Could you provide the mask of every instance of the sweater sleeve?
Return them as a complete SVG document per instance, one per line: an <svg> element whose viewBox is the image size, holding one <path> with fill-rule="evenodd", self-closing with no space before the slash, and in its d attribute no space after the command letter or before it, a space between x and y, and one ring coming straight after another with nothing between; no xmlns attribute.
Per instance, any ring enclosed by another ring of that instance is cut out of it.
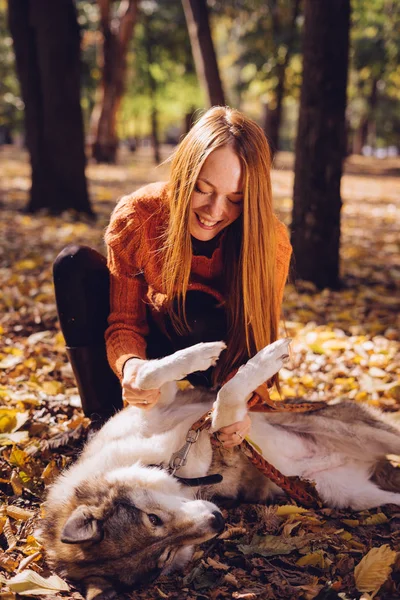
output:
<svg viewBox="0 0 400 600"><path fill-rule="evenodd" d="M282 306L284 289L288 276L290 261L292 252L292 248L286 227L282 222L277 219L276 222L276 241L277 245L276 254L276 278L277 294L276 298L277 304L277 314L280 315Z"/></svg>
<svg viewBox="0 0 400 600"><path fill-rule="evenodd" d="M146 358L146 346L145 337L148 332L148 328L146 316L146 296L148 287L144 278L141 261L141 250L143 233L143 226L133 197L128 196L121 199L114 211L105 235L105 239L107 246L108 267L110 272L110 313L105 337L107 349L107 354L110 365L119 378L122 378L123 366L128 359L133 357Z"/></svg>

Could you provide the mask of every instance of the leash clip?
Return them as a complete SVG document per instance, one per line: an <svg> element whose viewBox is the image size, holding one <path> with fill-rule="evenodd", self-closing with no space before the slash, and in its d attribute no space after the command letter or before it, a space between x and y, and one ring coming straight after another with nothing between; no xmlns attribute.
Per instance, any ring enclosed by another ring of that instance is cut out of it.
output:
<svg viewBox="0 0 400 600"><path fill-rule="evenodd" d="M170 474L175 475L176 471L185 465L187 461L187 457L192 446L197 440L200 434L200 430L196 430L190 429L187 434L185 444L176 452L172 455L169 464Z"/></svg>

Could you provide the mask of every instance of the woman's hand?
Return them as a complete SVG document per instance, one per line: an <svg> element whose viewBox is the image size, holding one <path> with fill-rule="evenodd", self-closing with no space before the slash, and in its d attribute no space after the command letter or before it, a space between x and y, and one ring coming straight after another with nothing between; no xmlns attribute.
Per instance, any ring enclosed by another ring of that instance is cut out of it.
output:
<svg viewBox="0 0 400 600"><path fill-rule="evenodd" d="M136 375L140 366L147 361L137 358L132 358L127 360L123 368L122 389L122 393L123 401L129 404L144 409L152 408L157 402L160 395L160 389L143 390L135 386Z"/></svg>
<svg viewBox="0 0 400 600"><path fill-rule="evenodd" d="M217 438L224 448L231 448L241 444L245 436L249 433L251 426L251 420L248 413L243 420L222 428L215 434Z"/></svg>

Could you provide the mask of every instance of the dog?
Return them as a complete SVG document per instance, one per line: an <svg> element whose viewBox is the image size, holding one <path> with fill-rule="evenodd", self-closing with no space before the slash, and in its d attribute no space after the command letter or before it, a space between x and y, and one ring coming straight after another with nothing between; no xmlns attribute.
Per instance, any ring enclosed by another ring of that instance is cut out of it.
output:
<svg viewBox="0 0 400 600"><path fill-rule="evenodd" d="M192 556L194 546L215 536L223 530L224 522L220 510L211 500L214 495L260 503L266 502L282 492L253 466L239 449L214 448L209 432L202 431L179 472L182 477L201 477L211 473L220 473L224 479L219 483L202 489L202 499L197 498L196 489L185 486L167 470L171 455L183 446L190 426L213 406L212 432L243 419L247 411L247 401L254 389L274 375L282 366L288 355L288 340L278 340L255 355L217 392L198 388L179 391L176 382L193 372L204 370L215 364L226 345L222 342L201 343L161 359L146 361L139 369L136 382L141 389L161 388L160 400L150 411L130 406L112 417L87 444L77 462L59 477L48 492L39 534L46 549L48 561L60 574L84 588L88 600L109 600L123 597L124 592L186 565ZM386 415L361 405L345 401L311 413L250 413L252 421L251 438L262 450L264 457L285 475L295 475L314 481L319 495L327 506L366 509L389 503L400 504L400 473L384 458L388 454L400 454L400 428Z"/></svg>

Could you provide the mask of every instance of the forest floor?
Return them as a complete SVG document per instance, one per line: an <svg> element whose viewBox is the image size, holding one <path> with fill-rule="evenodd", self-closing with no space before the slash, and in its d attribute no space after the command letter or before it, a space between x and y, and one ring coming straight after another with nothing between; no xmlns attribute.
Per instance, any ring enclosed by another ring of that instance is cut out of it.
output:
<svg viewBox="0 0 400 600"><path fill-rule="evenodd" d="M148 182L167 178L168 166L152 167L148 148L134 154L122 153L120 166L88 166L87 173L97 222L77 222L70 213L58 218L23 214L30 186L27 156L22 150L0 147L0 502L0 600L14 599L17 588L9 581L18 573L32 595L32 571L47 578L50 574L34 532L45 488L76 456L86 436L88 421L80 413L78 396L57 321L50 267L59 251L70 242L86 244L104 252L102 235L117 198ZM350 157L343 180L341 271L343 286L340 291L318 291L307 283L286 286L284 313L287 334L293 338L291 363L281 370L283 399L328 400L347 398L379 408L400 420L400 159L380 160ZM161 580L149 588L135 592L133 598L242 599L315 599L322 600L364 598L388 599L400 598L400 558L391 550L400 550L400 508L392 505L361 512L327 509L302 511L283 499L278 506L243 505L224 511L228 524L225 533L200 548L184 574ZM279 154L272 177L276 212L287 225L290 221L293 177L291 154ZM48 598L81 598L77 591L60 591L55 581L45 589L36 583L36 592Z"/></svg>

